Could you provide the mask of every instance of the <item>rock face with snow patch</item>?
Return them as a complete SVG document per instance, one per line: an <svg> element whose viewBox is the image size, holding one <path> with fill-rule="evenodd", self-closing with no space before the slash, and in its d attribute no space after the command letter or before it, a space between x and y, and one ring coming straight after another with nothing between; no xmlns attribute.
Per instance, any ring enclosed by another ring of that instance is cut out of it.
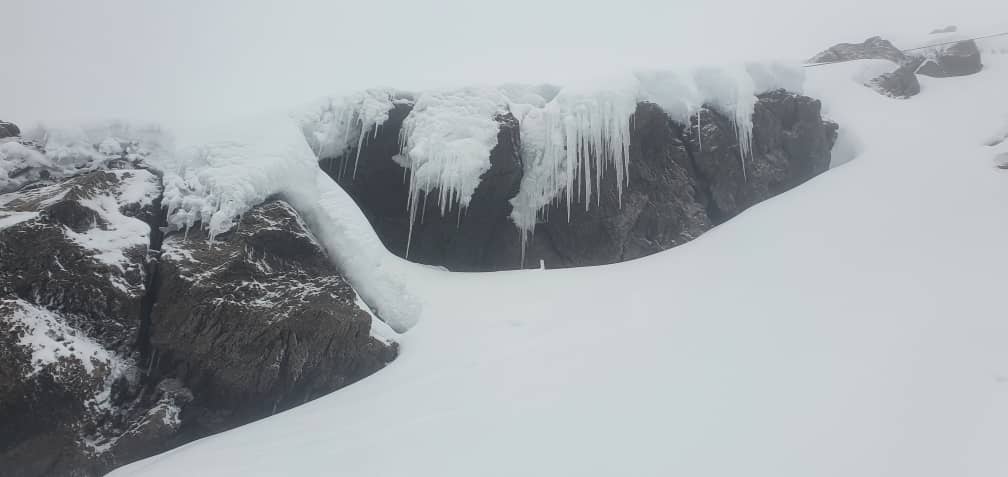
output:
<svg viewBox="0 0 1008 477"><path fill-rule="evenodd" d="M0 326L0 419L5 429L0 435L0 467L17 475L34 475L100 472L114 457L106 453L132 418L124 409L139 386L132 350L136 339L146 279L145 257L161 182L147 170L111 170L91 172L58 182L33 184L16 193L0 195Z"/></svg>
<svg viewBox="0 0 1008 477"><path fill-rule="evenodd" d="M794 186L828 169L831 148L836 136L836 125L821 119L819 102L803 96L777 91L759 95L753 117L752 157L746 159L744 174L738 140L732 120L708 107L699 113L700 133L695 118L689 126L674 121L654 104L639 102L630 133L627 186L621 198L612 173L603 174L598 197L593 197L590 204L575 199L568 221L566 204L551 204L526 247L525 265L535 267L542 261L550 268L612 263L644 256L682 244L756 203ZM404 170L392 159L398 152L399 123L409 112L409 105L399 104L388 121L361 150L356 179L342 174L347 160L355 160L357 150L336 158L323 158L322 165L354 197L390 251L412 260L462 271L486 271L522 267L522 237L509 218L512 206L508 201L517 194L522 177L521 137L516 124L506 116L497 117L500 126L496 146L490 154L491 166L470 199L468 208L442 216L436 205L428 203L414 225L412 242L407 256L406 247L409 223L408 192Z"/></svg>
<svg viewBox="0 0 1008 477"><path fill-rule="evenodd" d="M384 339L378 329L382 325L357 304L355 292L327 259L324 252L290 206L281 201L270 201L247 212L232 232L216 237L212 244L202 231L190 230L188 236L170 235L163 243L156 303L150 320L153 369L166 376L175 376L195 393L195 401L186 409L186 421L195 435L219 431L297 405L354 382L378 370L396 356L396 345Z"/></svg>

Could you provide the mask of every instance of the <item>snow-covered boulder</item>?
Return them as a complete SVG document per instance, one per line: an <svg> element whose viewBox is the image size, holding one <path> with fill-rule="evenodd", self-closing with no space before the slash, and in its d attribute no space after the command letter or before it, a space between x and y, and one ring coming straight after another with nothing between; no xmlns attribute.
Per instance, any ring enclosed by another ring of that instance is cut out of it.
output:
<svg viewBox="0 0 1008 477"><path fill-rule="evenodd" d="M0 139L5 138L12 137L16 137L20 135L20 131L19 127L15 124L10 122L0 120Z"/></svg>
<svg viewBox="0 0 1008 477"><path fill-rule="evenodd" d="M383 322L373 318L295 212L286 202L271 200L244 214L233 231L215 237L212 243L204 230L195 229L164 238L158 276L157 297L151 317L152 373L177 378L195 394L184 421L203 432L215 432L290 408L349 384L375 372L396 356L397 347Z"/></svg>

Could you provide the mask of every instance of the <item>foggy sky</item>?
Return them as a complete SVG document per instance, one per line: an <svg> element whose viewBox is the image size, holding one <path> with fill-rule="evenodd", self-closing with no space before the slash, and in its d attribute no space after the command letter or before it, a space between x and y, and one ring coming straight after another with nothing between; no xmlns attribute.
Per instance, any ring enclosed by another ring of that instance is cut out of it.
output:
<svg viewBox="0 0 1008 477"><path fill-rule="evenodd" d="M972 27L976 34L1007 30L1008 8L999 0L913 1L833 1L765 0L761 1L539 0L448 0L290 1L0 0L0 69L0 118L28 124L37 120L71 120L114 117L194 124L296 105L319 96L372 86L392 86L406 89L475 83L558 81L608 68L775 58L801 59L839 41L858 41L878 33L921 32L949 24Z"/></svg>

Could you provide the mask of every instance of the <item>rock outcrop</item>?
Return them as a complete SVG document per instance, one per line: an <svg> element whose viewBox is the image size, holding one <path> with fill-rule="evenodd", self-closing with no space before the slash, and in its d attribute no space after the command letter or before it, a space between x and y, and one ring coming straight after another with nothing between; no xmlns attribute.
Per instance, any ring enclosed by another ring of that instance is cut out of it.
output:
<svg viewBox="0 0 1008 477"><path fill-rule="evenodd" d="M186 410L196 434L212 433L284 410L337 389L375 372L395 357L397 348L378 328L381 324L358 302L355 292L328 260L326 254L289 205L274 199L247 212L233 231L217 237L212 244L203 232L192 229L187 236L173 235L165 239L159 268L156 301L150 319L151 360L155 373L176 378L194 392L195 400Z"/></svg>
<svg viewBox="0 0 1008 477"><path fill-rule="evenodd" d="M0 139L10 137L16 137L20 135L20 130L18 126L13 123L0 120Z"/></svg>
<svg viewBox="0 0 1008 477"><path fill-rule="evenodd" d="M867 81L865 85L884 95L898 99L907 99L919 93L921 88L917 76L945 77L969 75L979 72L983 68L980 51L974 41L953 35L947 37L948 42L939 40L934 46L908 50L910 54L898 49L888 41L876 36L857 44L845 43L838 44L823 51L809 59L808 63L829 63L867 59L882 59L896 63L897 67L894 71L880 75ZM942 29L932 31L931 34L946 34L957 31L953 25Z"/></svg>
<svg viewBox="0 0 1008 477"><path fill-rule="evenodd" d="M892 72L882 74L868 81L866 85L883 95L898 99L907 99L918 94L922 88L916 74L917 62L910 62L900 66Z"/></svg>
<svg viewBox="0 0 1008 477"><path fill-rule="evenodd" d="M0 372L0 422L4 422L4 432L0 434L0 467L14 475L86 475L100 472L108 466L106 451L126 428L138 423L130 402L139 390L140 382L133 352L147 277L145 263L152 222L160 192L160 180L147 170L111 170L91 172L51 184L35 183L18 192L0 196L0 328L0 358L5 363Z"/></svg>
<svg viewBox="0 0 1008 477"><path fill-rule="evenodd" d="M743 175L737 136L731 120L710 108L700 112L700 134L696 133L696 123L684 125L671 120L659 107L648 103L638 104L631 133L628 187L619 200L613 174L604 175L600 200L586 208L584 203L574 204L568 221L566 205L548 207L525 252L525 266L537 267L541 261L551 268L612 263L648 255L689 241L718 223L732 217L753 204L795 186L828 168L831 148L836 135L836 125L822 120L818 101L777 90L760 96L754 113L753 156L746 160L747 173ZM409 219L405 206L408 195L403 169L392 159L398 152L399 127L410 106L401 103L360 152L357 178L338 173L358 152L352 151L343 158L323 158L322 165L348 191L368 217L390 251L415 261L461 271L482 271L521 268L522 262L521 236L510 219L510 200L517 192L522 176L519 129L508 116L499 117L498 143L490 155L491 164L464 213L453 212L445 216L431 203L414 225L412 245L406 254Z"/></svg>
<svg viewBox="0 0 1008 477"><path fill-rule="evenodd" d="M867 59L884 59L899 64L903 64L908 60L908 56L890 42L876 35L860 43L841 43L833 46L817 54L808 60L809 63L831 63Z"/></svg>
<svg viewBox="0 0 1008 477"><path fill-rule="evenodd" d="M916 69L917 74L934 77L950 77L970 75L981 71L983 67L981 54L974 40L964 40L949 44L936 46L926 51L922 64Z"/></svg>
<svg viewBox="0 0 1008 477"><path fill-rule="evenodd" d="M283 410L339 388L374 372L395 357L397 348L335 268L289 206L275 200L248 212L234 232L218 237L212 245L198 229L162 241L161 178L146 169L107 169L100 165L65 179L37 178L0 197L0 432L0 473L13 476L102 475L111 468L161 452L191 440ZM109 161L103 165L124 165L122 161Z"/></svg>

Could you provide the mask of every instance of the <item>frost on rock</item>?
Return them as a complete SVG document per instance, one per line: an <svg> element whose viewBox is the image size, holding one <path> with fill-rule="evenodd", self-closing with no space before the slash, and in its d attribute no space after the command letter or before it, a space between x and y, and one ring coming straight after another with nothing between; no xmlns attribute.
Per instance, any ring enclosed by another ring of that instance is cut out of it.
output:
<svg viewBox="0 0 1008 477"><path fill-rule="evenodd" d="M317 157L322 158L342 156L353 148L357 151L352 172L355 177L360 153L369 133L377 134L378 128L388 120L390 111L394 108L396 92L385 89L371 89L340 97L330 97L324 99L295 115L302 129L304 136ZM347 171L340 169L340 176Z"/></svg>
<svg viewBox="0 0 1008 477"><path fill-rule="evenodd" d="M713 108L733 120L740 148L740 164L745 175L745 164L751 155L752 117L758 94L775 89L801 92L805 72L798 66L779 63L752 63L730 67L714 67L687 69L638 71L629 76L577 87L566 87L542 107L510 105L521 124L521 151L524 173L518 195L510 201L513 207L511 218L522 234L523 247L544 210L552 203L565 202L569 218L572 200L581 199L587 211L594 194L597 203L603 175L611 170L616 175L617 193L620 199L627 180L631 118L639 101L654 102L675 120L684 124L703 107Z"/></svg>
<svg viewBox="0 0 1008 477"><path fill-rule="evenodd" d="M426 195L437 190L440 210L443 216L452 206L458 206L460 215L468 203L482 176L490 167L490 153L496 145L499 126L494 117L507 111L508 100L499 90L487 88L465 88L457 90L430 92L421 95L409 115L405 118L400 135L401 152L398 162L409 170L409 198L410 228L407 250L412 236L413 224L421 208L421 200L426 201Z"/></svg>

